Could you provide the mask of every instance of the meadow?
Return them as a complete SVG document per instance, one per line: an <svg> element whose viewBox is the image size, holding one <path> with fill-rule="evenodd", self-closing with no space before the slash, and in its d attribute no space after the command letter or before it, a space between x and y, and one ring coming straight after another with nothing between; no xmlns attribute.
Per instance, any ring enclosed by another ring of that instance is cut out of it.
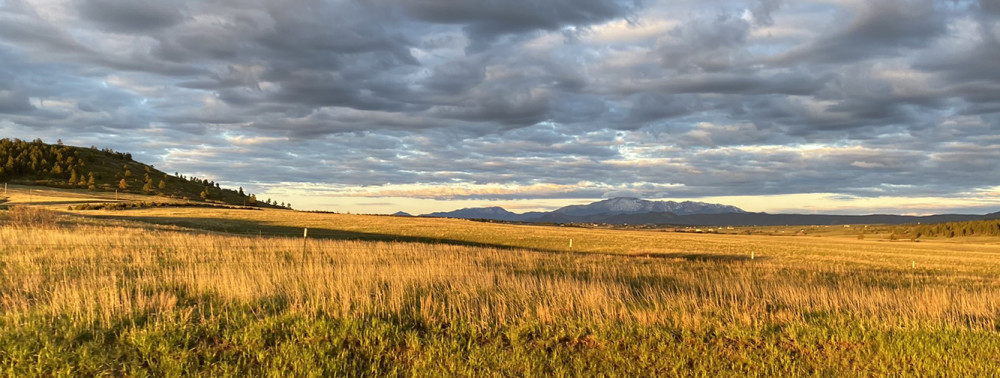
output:
<svg viewBox="0 0 1000 378"><path fill-rule="evenodd" d="M891 241L876 234L859 241L853 234L830 232L821 236L718 235L495 224L456 220L291 212L282 210L156 208L121 211L58 211L16 206L0 215L0 374L9 376L66 375L301 375L305 376L430 375L953 375L990 376L1000 369L1000 240Z"/></svg>

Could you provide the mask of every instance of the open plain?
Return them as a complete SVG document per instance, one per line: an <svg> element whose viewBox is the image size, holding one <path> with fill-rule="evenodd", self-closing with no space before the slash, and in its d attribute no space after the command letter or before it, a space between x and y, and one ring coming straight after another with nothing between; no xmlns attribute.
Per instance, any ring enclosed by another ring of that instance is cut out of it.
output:
<svg viewBox="0 0 1000 378"><path fill-rule="evenodd" d="M51 190L52 201L16 190L5 199L11 210L0 212L0 367L3 375L48 374L93 375L251 375L492 374L534 375L743 373L773 375L990 374L1000 368L1000 239L952 238L914 242L872 232L859 239L856 228L814 227L803 235L790 228L714 234L485 223L461 220L219 208L156 207L119 211L67 211L64 199L78 196Z"/></svg>

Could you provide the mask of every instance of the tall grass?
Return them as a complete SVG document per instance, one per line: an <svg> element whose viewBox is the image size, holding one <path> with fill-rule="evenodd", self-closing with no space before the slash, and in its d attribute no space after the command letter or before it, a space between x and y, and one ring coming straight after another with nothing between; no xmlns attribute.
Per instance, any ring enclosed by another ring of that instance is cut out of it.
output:
<svg viewBox="0 0 1000 378"><path fill-rule="evenodd" d="M44 208L25 206L11 206L7 212L10 219L9 224L16 227L47 228L55 226L58 215L52 211Z"/></svg>
<svg viewBox="0 0 1000 378"><path fill-rule="evenodd" d="M711 323L776 324L800 321L816 314L831 314L876 327L908 326L950 327L995 330L1000 307L1000 282L993 273L955 275L931 269L913 270L908 267L864 266L827 263L791 263L774 258L750 260L720 254L682 255L667 258L596 255L573 255L444 245L313 240L303 254L301 239L271 239L158 232L125 228L28 229L4 226L0 231L4 246L0 247L2 308L6 316L19 316L36 310L51 315L67 314L80 322L98 321L102 324L137 313L174 312L180 296L217 298L223 304L286 306L307 315L324 314L336 317L391 316L433 322L470 322L496 324L524 321L585 321L589 323L633 322L698 328Z"/></svg>
<svg viewBox="0 0 1000 378"><path fill-rule="evenodd" d="M959 251L936 252L920 244L860 243L836 246L812 241L776 241L748 238L741 243L722 237L676 240L695 252L633 255L577 254L419 243L310 240L304 249L300 238L262 238L103 226L25 227L13 224L0 227L0 326L0 365L15 373L42 360L23 357L18 348L39 352L14 340L17 328L54 332L65 327L73 337L38 343L85 343L96 337L137 347L114 358L130 361L147 361L126 369L111 362L85 369L86 356L51 365L93 371L169 373L163 359L182 350L205 356L176 365L181 369L207 369L210 355L243 367L274 368L287 342L309 344L310 331L336 338L321 329L340 329L339 347L366 354L374 365L354 366L346 356L337 368L313 366L312 373L338 371L345 373L408 371L473 373L479 369L528 369L520 372L575 374L592 368L628 370L629 362L644 368L681 368L785 372L833 372L871 365L851 358L878 356L887 359L941 353L933 340L945 338L942 345L969 350L957 366L972 372L1000 364L971 358L996 351L1000 297L997 246L955 246ZM225 349L256 346L268 361L239 360L224 359ZM312 355L298 349L290 356L316 362L335 357ZM940 367L905 365L895 366L918 372L941 372ZM501 357L524 352L522 366ZM758 259L751 260L738 248L756 248ZM174 340L163 331L192 338L188 342ZM922 256L918 270L907 262L914 256ZM903 332L896 340L870 339ZM787 360L784 368L759 365ZM700 354L713 360L692 362ZM595 358L593 367L579 358ZM622 361L623 356L648 361ZM458 361L447 355L462 352Z"/></svg>

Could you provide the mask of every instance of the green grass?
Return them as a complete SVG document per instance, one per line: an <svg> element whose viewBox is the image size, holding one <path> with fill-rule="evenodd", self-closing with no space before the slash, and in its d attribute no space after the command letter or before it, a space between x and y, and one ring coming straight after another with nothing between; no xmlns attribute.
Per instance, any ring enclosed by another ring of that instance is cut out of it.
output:
<svg viewBox="0 0 1000 378"><path fill-rule="evenodd" d="M68 319L33 317L14 324L0 321L0 374L11 376L72 375L178 376L195 374L217 376L249 375L340 376L379 375L493 375L572 376L600 374L639 376L664 375L764 375L768 376L835 375L925 375L988 376L1000 369L1000 341L995 332L943 330L874 330L818 322L763 328L723 327L694 331L678 327L611 324L596 327L578 324L508 324L482 328L461 324L428 324L412 319L387 319L374 316L361 319L337 319L324 316L311 317L280 310L262 314L254 307L237 308L218 305L216 315L194 313L135 323L127 319L107 328L75 324Z"/></svg>

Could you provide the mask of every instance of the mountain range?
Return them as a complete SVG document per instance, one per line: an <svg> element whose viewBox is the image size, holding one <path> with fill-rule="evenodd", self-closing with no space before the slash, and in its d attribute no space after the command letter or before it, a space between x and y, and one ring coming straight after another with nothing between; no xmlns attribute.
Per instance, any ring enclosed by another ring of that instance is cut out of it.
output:
<svg viewBox="0 0 1000 378"><path fill-rule="evenodd" d="M740 214L746 212L735 206L688 201L681 202L669 201L652 201L628 197L620 197L600 201L584 205L572 205L563 207L550 212L540 212L514 213L500 207L466 208L448 212L438 212L420 215L424 217L441 217L526 222L568 223L587 222L607 223L616 220L622 223L629 223L628 219L646 217L650 214L675 217L681 215L710 214Z"/></svg>
<svg viewBox="0 0 1000 378"><path fill-rule="evenodd" d="M725 226L813 225L863 224L896 224L952 222L1000 218L1000 212L985 215L963 214L950 214L923 216L911 216L882 214L866 215L779 214L757 213L747 212L735 206L689 201L680 202L670 201L652 201L635 198L619 197L600 201L585 205L571 205L547 212L514 213L500 207L466 208L448 212L438 212L420 215L424 217L440 217L537 223L574 223L637 224L687 225L694 226L710 225Z"/></svg>

